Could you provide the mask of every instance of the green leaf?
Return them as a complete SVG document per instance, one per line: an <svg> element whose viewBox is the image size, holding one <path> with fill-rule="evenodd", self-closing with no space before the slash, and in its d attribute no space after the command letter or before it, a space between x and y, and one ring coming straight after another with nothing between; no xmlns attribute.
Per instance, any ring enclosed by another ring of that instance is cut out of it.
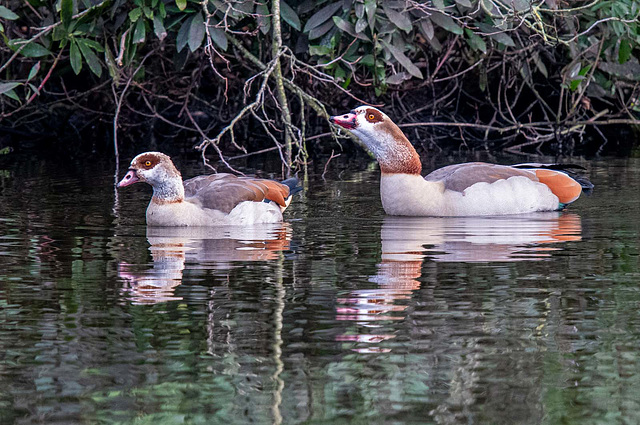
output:
<svg viewBox="0 0 640 425"><path fill-rule="evenodd" d="M531 8L531 3L533 3L529 0L512 0L511 4L514 6L517 12L529 11Z"/></svg>
<svg viewBox="0 0 640 425"><path fill-rule="evenodd" d="M329 56L332 52L332 51L331 47L327 46L315 46L311 45L310 47L309 45L309 54L312 56L316 55L319 56Z"/></svg>
<svg viewBox="0 0 640 425"><path fill-rule="evenodd" d="M432 38L434 39L427 39L427 41L431 47L435 52L439 52L441 51L443 47L441 43L439 41L437 37Z"/></svg>
<svg viewBox="0 0 640 425"><path fill-rule="evenodd" d="M377 8L377 4L376 0L365 0L364 6L367 17L368 24L372 32L375 30L375 17Z"/></svg>
<svg viewBox="0 0 640 425"><path fill-rule="evenodd" d="M125 67L131 64L136 56L137 50L139 45L132 42L133 35L129 32L125 39L125 47L124 51L125 51L124 55L122 59L122 63ZM119 66L121 66L120 64L119 62Z"/></svg>
<svg viewBox="0 0 640 425"><path fill-rule="evenodd" d="M61 41L61 47L63 47L62 45L62 41L66 42L67 40L67 32L62 26L58 26L52 30L51 36L53 41Z"/></svg>
<svg viewBox="0 0 640 425"><path fill-rule="evenodd" d="M465 29L465 32L468 38L468 42L471 48L477 51L480 51L486 54L487 48L485 41L480 37L469 29Z"/></svg>
<svg viewBox="0 0 640 425"><path fill-rule="evenodd" d="M372 54L368 54L363 56L359 63L362 65L367 66L373 66L375 62L374 57Z"/></svg>
<svg viewBox="0 0 640 425"><path fill-rule="evenodd" d="M618 61L621 65L625 63L630 59L632 50L632 45L630 41L626 39L622 39L624 40L621 40L619 48Z"/></svg>
<svg viewBox="0 0 640 425"><path fill-rule="evenodd" d="M433 25L429 19L425 19L421 21L420 20L420 25L423 32L427 39L433 39L434 35L434 30Z"/></svg>
<svg viewBox="0 0 640 425"><path fill-rule="evenodd" d="M158 10L159 8L160 15L163 19L166 18L167 13L166 12L165 6L163 2L160 2L159 5Z"/></svg>
<svg viewBox="0 0 640 425"><path fill-rule="evenodd" d="M537 69L543 74L545 78L548 78L548 71L545 64L542 61L539 54L537 52L533 52L531 56L535 64Z"/></svg>
<svg viewBox="0 0 640 425"><path fill-rule="evenodd" d="M2 94L8 97L21 103L20 100L20 99L14 90L9 90L3 93Z"/></svg>
<svg viewBox="0 0 640 425"><path fill-rule="evenodd" d="M190 50L193 52L199 48L202 43L204 39L205 31L204 20L202 14L199 12L193 16L190 27L189 32L188 42Z"/></svg>
<svg viewBox="0 0 640 425"><path fill-rule="evenodd" d="M152 19L153 19L154 14L152 10L148 7L144 6L142 10L146 17L151 20Z"/></svg>
<svg viewBox="0 0 640 425"><path fill-rule="evenodd" d="M317 12L309 18L304 27L304 32L308 32L324 23L328 20L341 8L343 3L342 1L337 1L339 2L332 3L324 7Z"/></svg>
<svg viewBox="0 0 640 425"><path fill-rule="evenodd" d="M253 13L253 9L254 1L245 0L239 1L236 0L234 6L235 11L231 12L232 16L242 19L246 17L245 15L250 15ZM227 0L223 3L229 3L229 0Z"/></svg>
<svg viewBox="0 0 640 425"><path fill-rule="evenodd" d="M60 0L60 4L61 10L60 8L61 19L64 26L68 27L72 19L73 15L73 0Z"/></svg>
<svg viewBox="0 0 640 425"><path fill-rule="evenodd" d="M6 19L9 20L15 20L19 18L19 16L9 9L4 6L0 6L0 18Z"/></svg>
<svg viewBox="0 0 640 425"><path fill-rule="evenodd" d="M406 72L403 71L390 76L386 79L387 84L392 85L397 85L411 78Z"/></svg>
<svg viewBox="0 0 640 425"><path fill-rule="evenodd" d="M575 91L579 86L580 84L585 78L581 76L579 76L579 77L571 81L569 88L571 91Z"/></svg>
<svg viewBox="0 0 640 425"><path fill-rule="evenodd" d="M132 43L137 44L143 43L145 41L146 31L145 23L143 19L141 19L137 21L133 35L132 42Z"/></svg>
<svg viewBox="0 0 640 425"><path fill-rule="evenodd" d="M141 17L142 13L142 9L140 8L135 8L129 12L129 18L131 22L136 22Z"/></svg>
<svg viewBox="0 0 640 425"><path fill-rule="evenodd" d="M41 63L39 60L37 63L33 65L29 73L27 80L29 81L33 79L37 74L40 68L41 64Z"/></svg>
<svg viewBox="0 0 640 425"><path fill-rule="evenodd" d="M94 50L98 52L102 52L105 50L103 46L99 43L93 40L84 38L86 39L81 40L84 42L82 43L84 43Z"/></svg>
<svg viewBox="0 0 640 425"><path fill-rule="evenodd" d="M38 87L31 83L27 83L27 86L29 90L27 90L28 94L24 97L29 98L31 93L35 93L35 94L39 95L40 91L39 93Z"/></svg>
<svg viewBox="0 0 640 425"><path fill-rule="evenodd" d="M82 57L76 40L72 40L70 47L70 62L73 70L76 75L78 75L82 68Z"/></svg>
<svg viewBox="0 0 640 425"><path fill-rule="evenodd" d="M41 57L51 54L51 52L40 44L32 42L25 45L20 52L21 55L25 57L30 57L34 58ZM16 50L22 46L20 45L14 45L15 49Z"/></svg>
<svg viewBox="0 0 640 425"><path fill-rule="evenodd" d="M480 5L483 10L484 10L486 14L492 17L497 17L502 15L500 11L496 5L490 0L480 0Z"/></svg>
<svg viewBox="0 0 640 425"><path fill-rule="evenodd" d="M228 47L228 41L225 33L222 29L214 27L209 27L209 31L210 37L214 43L218 46L224 51L226 51Z"/></svg>
<svg viewBox="0 0 640 425"><path fill-rule="evenodd" d="M422 79L423 75L417 66L413 64L409 58L401 51L394 46L390 44L383 40L380 40L384 46L399 63L412 75L418 78Z"/></svg>
<svg viewBox="0 0 640 425"><path fill-rule="evenodd" d="M327 33L335 27L333 20L328 20L328 21L321 25L312 29L308 34L308 38L311 40L316 39L321 37Z"/></svg>
<svg viewBox="0 0 640 425"><path fill-rule="evenodd" d="M167 35L167 32L164 26L162 17L159 15L155 15L153 19L154 31L155 35L157 36L159 40L163 40Z"/></svg>
<svg viewBox="0 0 640 425"><path fill-rule="evenodd" d="M185 19L182 25L178 31L176 38L176 47L178 52L182 51L182 50L187 44L189 39L189 35L192 17Z"/></svg>
<svg viewBox="0 0 640 425"><path fill-rule="evenodd" d="M482 92L485 92L488 84L488 79L486 69L483 67L480 68L479 77L479 87Z"/></svg>
<svg viewBox="0 0 640 425"><path fill-rule="evenodd" d="M568 74L568 78L571 79L572 79L579 75L580 70L581 68L581 64L580 62L576 62L569 70Z"/></svg>
<svg viewBox="0 0 640 425"><path fill-rule="evenodd" d="M490 34L487 36L498 42L506 46L515 47L515 43L514 40L500 29L487 24L481 23L477 23L477 25L482 32L488 34Z"/></svg>
<svg viewBox="0 0 640 425"><path fill-rule="evenodd" d="M458 35L462 35L463 31L461 27L457 25L453 19L447 15L437 12L433 12L430 17L431 21L437 25L450 32Z"/></svg>
<svg viewBox="0 0 640 425"><path fill-rule="evenodd" d="M177 0L175 1L176 5L180 11L184 11L187 5L187 0Z"/></svg>
<svg viewBox="0 0 640 425"><path fill-rule="evenodd" d="M269 15L269 11L267 5L258 3L256 6L255 12L257 15L257 22L262 33L265 34L269 33L271 24L271 19Z"/></svg>
<svg viewBox="0 0 640 425"><path fill-rule="evenodd" d="M405 13L396 11L385 5L384 1L382 6L385 13L389 20L397 27L408 33L412 30L412 22Z"/></svg>
<svg viewBox="0 0 640 425"><path fill-rule="evenodd" d="M588 73L592 66L592 64L588 64L581 68L578 74L578 75L582 76L586 76L587 72Z"/></svg>
<svg viewBox="0 0 640 425"><path fill-rule="evenodd" d="M519 71L521 75L525 80L530 82L531 80L531 71L529 66L527 62L524 62L520 68Z"/></svg>
<svg viewBox="0 0 640 425"><path fill-rule="evenodd" d="M117 84L119 80L119 75L118 68L116 64L115 59L111 51L107 45L104 53L105 59L110 76L114 81Z"/></svg>
<svg viewBox="0 0 640 425"><path fill-rule="evenodd" d="M333 20L336 26L343 31L356 38L363 39L369 41L371 40L364 34L362 33L356 33L354 25L349 22L337 16L333 16Z"/></svg>
<svg viewBox="0 0 640 425"><path fill-rule="evenodd" d="M98 58L93 51L89 46L83 39L78 39L77 43L81 51L84 58L92 72L98 77L100 77L102 73L102 66Z"/></svg>
<svg viewBox="0 0 640 425"><path fill-rule="evenodd" d="M433 5L439 10L445 11L445 5L443 0L433 0Z"/></svg>
<svg viewBox="0 0 640 425"><path fill-rule="evenodd" d="M300 20L298 16L294 10L286 3L284 1L280 1L280 12L282 18L286 22L292 27L299 31L301 30L301 25Z"/></svg>
<svg viewBox="0 0 640 425"><path fill-rule="evenodd" d="M456 3L461 6L468 8L472 8L472 4L470 0L455 0Z"/></svg>
<svg viewBox="0 0 640 425"><path fill-rule="evenodd" d="M20 85L21 85L21 83L15 82L9 82L7 83L0 83L0 94L3 94L11 90Z"/></svg>

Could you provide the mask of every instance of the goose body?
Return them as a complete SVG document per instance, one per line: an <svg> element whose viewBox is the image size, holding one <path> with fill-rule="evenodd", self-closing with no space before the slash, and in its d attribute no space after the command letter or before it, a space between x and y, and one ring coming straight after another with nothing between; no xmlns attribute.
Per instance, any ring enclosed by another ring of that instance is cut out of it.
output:
<svg viewBox="0 0 640 425"><path fill-rule="evenodd" d="M513 214L559 210L577 199L582 192L582 184L563 171L539 164L527 164L508 166L478 162L458 164L441 168L423 177L421 173L422 168L419 156L411 144L396 124L377 108L362 106L346 114L331 117L332 122L354 133L376 157L382 173L380 187L382 205L387 214L405 216L472 216ZM585 187L593 187L589 182L582 180Z"/></svg>
<svg viewBox="0 0 640 425"><path fill-rule="evenodd" d="M117 186L124 187L139 182L146 182L153 187L153 195L146 211L146 221L148 226L200 226L245 225L264 223L276 223L283 220L282 214L291 201L293 194L301 188L296 187L297 179L290 179L281 183L270 180L238 176L223 173L198 176L183 182L181 175L174 165L169 156L158 152L147 152L134 157L127 173Z"/></svg>

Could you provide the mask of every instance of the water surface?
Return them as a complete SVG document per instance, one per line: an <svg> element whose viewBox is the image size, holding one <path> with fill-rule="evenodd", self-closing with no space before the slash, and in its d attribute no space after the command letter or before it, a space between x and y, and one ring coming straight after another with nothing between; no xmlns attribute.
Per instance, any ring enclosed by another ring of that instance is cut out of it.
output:
<svg viewBox="0 0 640 425"><path fill-rule="evenodd" d="M326 182L312 174L305 194L293 202L282 225L253 228L185 229L146 229L143 218L150 190L140 184L120 192L115 202L112 170L81 163L64 167L46 162L5 163L0 184L0 423L133 423L148 424L199 423L399 423L583 424L640 423L640 303L638 255L640 160L604 160L587 163L596 191L564 212L488 218L386 218L380 204L375 169L330 175Z"/></svg>

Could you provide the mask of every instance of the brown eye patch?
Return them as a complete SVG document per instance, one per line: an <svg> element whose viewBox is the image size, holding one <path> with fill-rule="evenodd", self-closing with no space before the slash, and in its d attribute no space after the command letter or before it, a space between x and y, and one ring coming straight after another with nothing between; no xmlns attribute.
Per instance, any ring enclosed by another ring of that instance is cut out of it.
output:
<svg viewBox="0 0 640 425"><path fill-rule="evenodd" d="M383 121L383 117L381 113L379 111L372 109L366 109L365 112L365 117L368 122L375 123Z"/></svg>
<svg viewBox="0 0 640 425"><path fill-rule="evenodd" d="M159 162L159 158L153 155L144 155L138 159L138 163L142 168L146 169L150 169L156 166Z"/></svg>

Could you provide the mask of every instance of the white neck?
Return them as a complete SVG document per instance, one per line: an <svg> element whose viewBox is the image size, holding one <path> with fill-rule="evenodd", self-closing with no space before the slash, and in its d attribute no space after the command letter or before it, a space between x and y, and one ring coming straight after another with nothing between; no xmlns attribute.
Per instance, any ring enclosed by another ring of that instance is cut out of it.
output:
<svg viewBox="0 0 640 425"><path fill-rule="evenodd" d="M184 188L182 180L179 176L165 179L161 184L153 185L153 189L154 193L153 197L156 201L165 202L179 202L184 200Z"/></svg>
<svg viewBox="0 0 640 425"><path fill-rule="evenodd" d="M377 160L380 160L390 156L391 149L397 145L397 141L393 137L391 134L385 133L379 134L374 136L370 134L365 133L361 133L359 136L361 140L369 149L373 153Z"/></svg>

